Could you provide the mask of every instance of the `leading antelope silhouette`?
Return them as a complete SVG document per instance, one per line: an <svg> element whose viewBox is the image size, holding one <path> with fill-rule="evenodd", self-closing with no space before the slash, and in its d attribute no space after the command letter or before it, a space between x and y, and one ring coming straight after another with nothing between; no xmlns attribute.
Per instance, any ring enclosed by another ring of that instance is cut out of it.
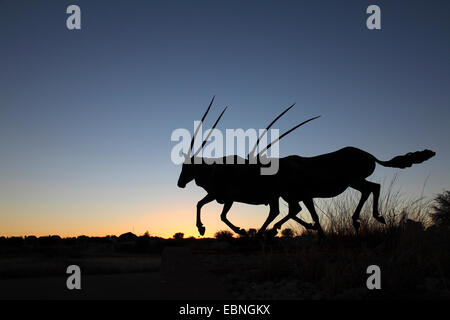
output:
<svg viewBox="0 0 450 320"><path fill-rule="evenodd" d="M279 158L279 169L275 175L261 175L260 170L263 164L259 161L265 151L289 133L317 117L306 120L289 130L262 150L256 156L256 163L254 152L263 136L273 124L291 108L294 104L285 110L273 120L259 137L253 149L248 155L248 159L244 159L234 155L232 161L228 161L225 156L220 163L196 156L208 141L209 135L205 138L200 147L191 157L190 155L199 129L214 102L214 96L193 135L188 153L184 154L185 159L178 181L178 186L184 188L186 184L193 180L201 187L207 191L207 195L197 203L197 227L200 234L204 236L205 230L200 217L201 209L204 205L215 200L219 203L224 204L222 211L221 218L233 231L241 235L245 234L245 230L233 225L226 216L234 201L250 204L264 204L270 206L269 215L257 234L261 234L267 227L279 214L279 201L280 197L288 203L289 207L288 215L276 223L270 232L273 236L287 220L292 219L309 229L317 230L320 237L324 236L314 205L313 199L334 197L340 194L350 187L361 192L361 198L352 216L354 229L358 232L360 224L359 217L362 208L369 196L373 193L373 217L379 222L385 224L385 220L378 210L378 203L380 191L380 185L366 180L373 172L377 163L386 167L405 168L425 161L434 156L435 152L429 150L419 151L395 157L388 161L381 161L365 151L352 147L346 147L334 152L313 157L303 157L295 155ZM297 215L301 210L300 204L302 200L310 213L315 225L304 222ZM210 134L220 120L226 109L225 108L212 127Z"/></svg>
<svg viewBox="0 0 450 320"><path fill-rule="evenodd" d="M260 170L263 165L260 161L250 162L250 159L244 159L235 155L234 156L222 157L222 161L215 161L211 164L215 159L210 159L197 157L198 154L205 145L210 135L217 125L224 113L226 108L222 112L214 124L211 130L202 143L199 149L191 156L192 149L194 145L195 139L200 127L208 113L214 101L214 96L195 131L191 141L189 151L184 154L185 160L178 181L178 186L183 188L192 180L206 191L207 195L197 203L197 220L196 225L200 234L204 236L205 228L201 221L201 208L206 204L215 200L219 203L224 204L221 215L221 220L235 232L242 235L246 234L245 230L233 225L227 218L227 214L234 202L239 202L258 205L261 204L269 205L270 209L268 218L258 232L260 234L265 231L268 225L279 213L279 176L275 175L261 175ZM279 137L278 140L292 131L315 118L312 118L299 124ZM284 111L268 126L263 134L285 113L294 106L292 105ZM312 228L313 226L299 219L299 220L305 227ZM256 144L254 150L262 137L261 134ZM265 148L267 149L271 146L270 144Z"/></svg>

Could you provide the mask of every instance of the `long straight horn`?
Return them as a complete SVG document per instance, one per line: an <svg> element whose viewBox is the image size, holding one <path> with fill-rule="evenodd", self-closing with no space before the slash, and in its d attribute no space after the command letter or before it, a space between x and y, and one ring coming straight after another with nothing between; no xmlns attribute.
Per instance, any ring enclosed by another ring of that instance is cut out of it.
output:
<svg viewBox="0 0 450 320"><path fill-rule="evenodd" d="M201 120L195 131L192 139L190 145L190 147L187 153L189 155L191 152L195 141L196 135L197 135L199 130L211 107L215 98L215 95L214 95L206 111L201 119Z"/></svg>
<svg viewBox="0 0 450 320"><path fill-rule="evenodd" d="M272 145L280 140L285 136L293 131L299 127L307 123L320 117L320 115L315 117L314 117L302 122L294 127L283 134L278 138L270 143L269 145L260 152L259 152L258 156L259 156L271 147Z"/></svg>
<svg viewBox="0 0 450 320"><path fill-rule="evenodd" d="M201 146L196 152L194 155L194 157L200 152L207 142L210 136L218 123L223 115L227 108L226 106L218 118L209 132L207 136L203 142Z"/></svg>
<svg viewBox="0 0 450 320"><path fill-rule="evenodd" d="M289 110L296 104L294 103L286 109L271 122L266 128L263 132L258 138L255 144L255 145L251 151L248 155L248 158L253 157L255 151L261 139L271 127L276 121L280 118Z"/></svg>

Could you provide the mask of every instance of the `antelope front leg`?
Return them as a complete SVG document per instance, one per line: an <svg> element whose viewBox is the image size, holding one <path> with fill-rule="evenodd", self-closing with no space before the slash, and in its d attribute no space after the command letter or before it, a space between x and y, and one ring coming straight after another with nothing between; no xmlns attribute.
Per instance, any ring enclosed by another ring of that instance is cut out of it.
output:
<svg viewBox="0 0 450 320"><path fill-rule="evenodd" d="M276 201L274 201L269 204L270 206L270 208L269 215L264 223L257 233L257 235L260 235L265 232L268 226L278 215L280 213L279 208L279 199L276 199Z"/></svg>
<svg viewBox="0 0 450 320"><path fill-rule="evenodd" d="M229 201L231 202L225 202L224 205L221 215L221 220L228 226L236 233L242 235L246 235L246 231L244 229L240 229L240 228L234 225L228 220L226 216L231 207L233 203L233 202Z"/></svg>
<svg viewBox="0 0 450 320"><path fill-rule="evenodd" d="M205 233L205 228L202 223L201 220L201 208L206 204L215 200L215 197L214 197L209 194L206 195L206 196L197 203L197 218L196 225L201 236L202 234L202 237Z"/></svg>

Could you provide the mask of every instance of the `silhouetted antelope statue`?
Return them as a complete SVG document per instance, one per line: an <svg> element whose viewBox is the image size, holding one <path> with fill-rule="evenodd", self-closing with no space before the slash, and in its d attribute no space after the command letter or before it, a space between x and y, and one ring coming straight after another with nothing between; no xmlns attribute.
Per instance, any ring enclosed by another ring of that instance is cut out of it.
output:
<svg viewBox="0 0 450 320"><path fill-rule="evenodd" d="M374 197L373 202L373 217L381 223L385 224L385 220L378 211L378 203L380 191L380 185L366 180L373 172L377 163L387 167L404 168L423 162L434 156L435 152L427 150L410 153L395 157L388 161L381 161L365 151L352 147L347 147L334 152L313 157L302 157L295 155L279 158L279 171L273 175L260 175L261 163L252 164L249 160L254 156L254 152L261 138L274 123L294 105L292 105L275 118L258 139L245 164L238 164L236 155L232 165L227 164L224 156L222 164L208 164L196 157L208 140L208 135L197 152L191 157L187 154L191 152L200 124L196 130L192 139L189 152L185 155L185 160L178 182L178 186L184 188L187 183L193 180L209 193L197 203L197 227L201 235L206 231L200 220L200 210L203 205L215 200L224 204L221 216L222 220L236 233L245 234L244 230L240 229L229 222L225 216L235 201L251 204L269 204L270 208L269 215L258 233L264 232L269 224L274 220L279 213L279 197L283 198L289 205L288 215L276 223L270 233L275 234L287 220L292 219L303 225L305 228L317 230L322 238L323 232L314 205L313 199L334 197L342 193L349 187L353 188L361 192L361 198L352 217L354 227L357 232L360 226L359 215L364 204L372 192ZM314 225L305 222L296 216L301 210L299 202L303 201L311 215ZM257 154L257 160L274 143L300 126L318 117L315 117L301 123L282 135ZM213 102L213 98L200 123L204 120ZM214 129L225 111L223 110L210 132Z"/></svg>
<svg viewBox="0 0 450 320"><path fill-rule="evenodd" d="M403 168L410 167L414 164L421 163L434 156L435 152L427 150L410 153L395 157L388 161L381 161L365 151L352 147L346 147L332 153L311 157L302 157L294 155L280 159L278 174L282 177L282 181L280 193L282 198L289 204L289 211L288 215L275 224L271 232L275 235L285 221L291 218L295 218L301 209L299 204L300 200L305 204L315 224L313 228L318 230L322 237L323 233L313 202L313 198L325 198L334 197L340 194L350 187L361 192L361 198L352 217L354 227L357 232L360 226L359 217L362 207L372 192L373 196L373 217L381 223L385 224L385 220L378 211L378 203L380 192L380 185L366 180L373 172L377 163L386 167Z"/></svg>
<svg viewBox="0 0 450 320"><path fill-rule="evenodd" d="M222 221L226 224L235 232L242 235L246 233L244 229L238 228L229 221L226 216L231 207L234 202L239 202L256 205L263 204L270 206L269 215L266 221L258 232L260 234L265 231L268 225L279 213L279 182L279 175L261 175L260 170L263 165L257 160L253 162L248 159L244 159L237 156L222 157L221 163L214 162L210 159L197 157L198 154L205 145L210 135L225 112L226 107L222 112L214 124L211 130L202 143L199 149L191 156L192 149L199 129L210 109L215 98L213 98L195 131L191 141L188 153L184 154L185 160L178 181L178 186L184 188L186 184L193 180L208 193L207 195L197 203L197 220L196 225L200 234L204 236L205 228L201 221L201 208L206 204L215 200L219 203L224 204L221 215ZM259 137L252 153L256 148L261 138L276 121L294 105L292 105L284 111L277 117L272 122ZM301 123L280 136L276 142L300 126L316 118L315 117ZM312 225L298 219L297 221L307 227L312 229ZM269 144L261 153L268 149L273 144ZM232 157L233 159L226 159Z"/></svg>

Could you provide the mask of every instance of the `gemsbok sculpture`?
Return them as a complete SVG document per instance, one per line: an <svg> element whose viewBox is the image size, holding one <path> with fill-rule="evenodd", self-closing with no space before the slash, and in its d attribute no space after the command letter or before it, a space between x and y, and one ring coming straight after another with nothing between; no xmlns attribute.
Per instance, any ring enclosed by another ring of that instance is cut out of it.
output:
<svg viewBox="0 0 450 320"><path fill-rule="evenodd" d="M385 167L402 168L410 167L414 164L422 163L435 155L433 151L427 150L410 153L395 157L388 161L381 161L365 151L352 147L346 147L334 152L313 157L302 157L295 155L281 158L278 173L282 178L283 182L279 191L281 196L289 205L288 215L275 224L271 234L275 234L287 220L296 216L301 210L299 202L303 201L311 215L314 222L314 227L322 237L323 233L315 208L313 198L329 198L334 197L342 193L349 187L361 191L361 197L352 217L354 229L358 232L360 225L359 218L361 210L368 197L373 193L373 218L384 225L385 220L378 210L378 204L380 192L380 184L365 180L374 172L377 163Z"/></svg>
<svg viewBox="0 0 450 320"><path fill-rule="evenodd" d="M276 121L290 109L292 105L275 118L258 138L254 147L245 160L235 155L233 161L227 161L225 156L220 163L205 158L198 158L197 155L207 142L209 135L205 138L198 150L190 156L199 128L209 111L214 101L214 96L193 135L188 153L184 154L185 158L177 185L183 189L192 179L207 192L206 196L197 203L197 227L200 234L204 236L205 230L200 217L201 209L204 205L215 200L224 205L220 218L235 232L244 236L245 230L233 225L226 216L234 201L250 204L264 204L270 206L269 214L266 220L258 232L259 235L264 232L268 226L279 214L279 201L280 197L288 203L289 207L288 215L276 223L270 233L274 236L287 220L292 219L309 229L317 230L320 237L324 236L314 205L313 199L334 197L342 193L349 187L361 191L361 198L352 217L354 229L358 232L360 224L359 217L362 208L369 196L373 193L373 217L379 222L385 224L385 220L378 210L378 203L380 192L380 185L366 180L374 171L377 163L386 167L405 168L425 161L434 156L435 152L429 150L419 151L395 157L388 161L381 161L365 151L352 147L346 147L334 152L313 157L303 157L295 155L279 158L279 169L275 175L261 175L260 170L263 165L259 160L263 153L282 138L297 128L319 117L310 118L289 130L258 153L255 161L249 161L254 157L254 152L261 138ZM303 202L310 213L315 225L304 222L297 215L301 210L299 202ZM213 131L227 108L225 108L214 124L209 134Z"/></svg>
<svg viewBox="0 0 450 320"><path fill-rule="evenodd" d="M213 131L227 108L225 108L222 112L214 124L211 130L202 143L199 149L191 156L192 149L194 145L195 139L200 127L209 111L214 101L214 96L195 131L191 141L189 151L184 154L185 160L178 181L178 187L183 188L192 180L206 191L207 195L197 203L197 220L196 225L200 234L204 236L205 228L201 221L201 208L206 204L215 200L219 203L224 205L222 210L221 217L222 221L236 233L241 235L245 235L246 231L232 224L227 218L227 214L234 202L239 202L257 205L261 204L269 205L270 209L268 218L258 232L260 234L265 231L270 222L279 214L279 176L277 175L260 175L260 168L264 165L257 161L251 163L249 159L245 159L235 156L222 157L222 161L213 161L210 159L197 157L198 154L205 145L210 135ZM278 140L302 125L316 118L312 118L299 124L279 137ZM277 117L266 129L266 131L285 113L294 106L292 105ZM298 219L298 222L309 228L314 227L310 224ZM258 144L263 135L261 135L256 143ZM270 144L265 148L267 149L271 146ZM230 157L234 159L226 159Z"/></svg>

